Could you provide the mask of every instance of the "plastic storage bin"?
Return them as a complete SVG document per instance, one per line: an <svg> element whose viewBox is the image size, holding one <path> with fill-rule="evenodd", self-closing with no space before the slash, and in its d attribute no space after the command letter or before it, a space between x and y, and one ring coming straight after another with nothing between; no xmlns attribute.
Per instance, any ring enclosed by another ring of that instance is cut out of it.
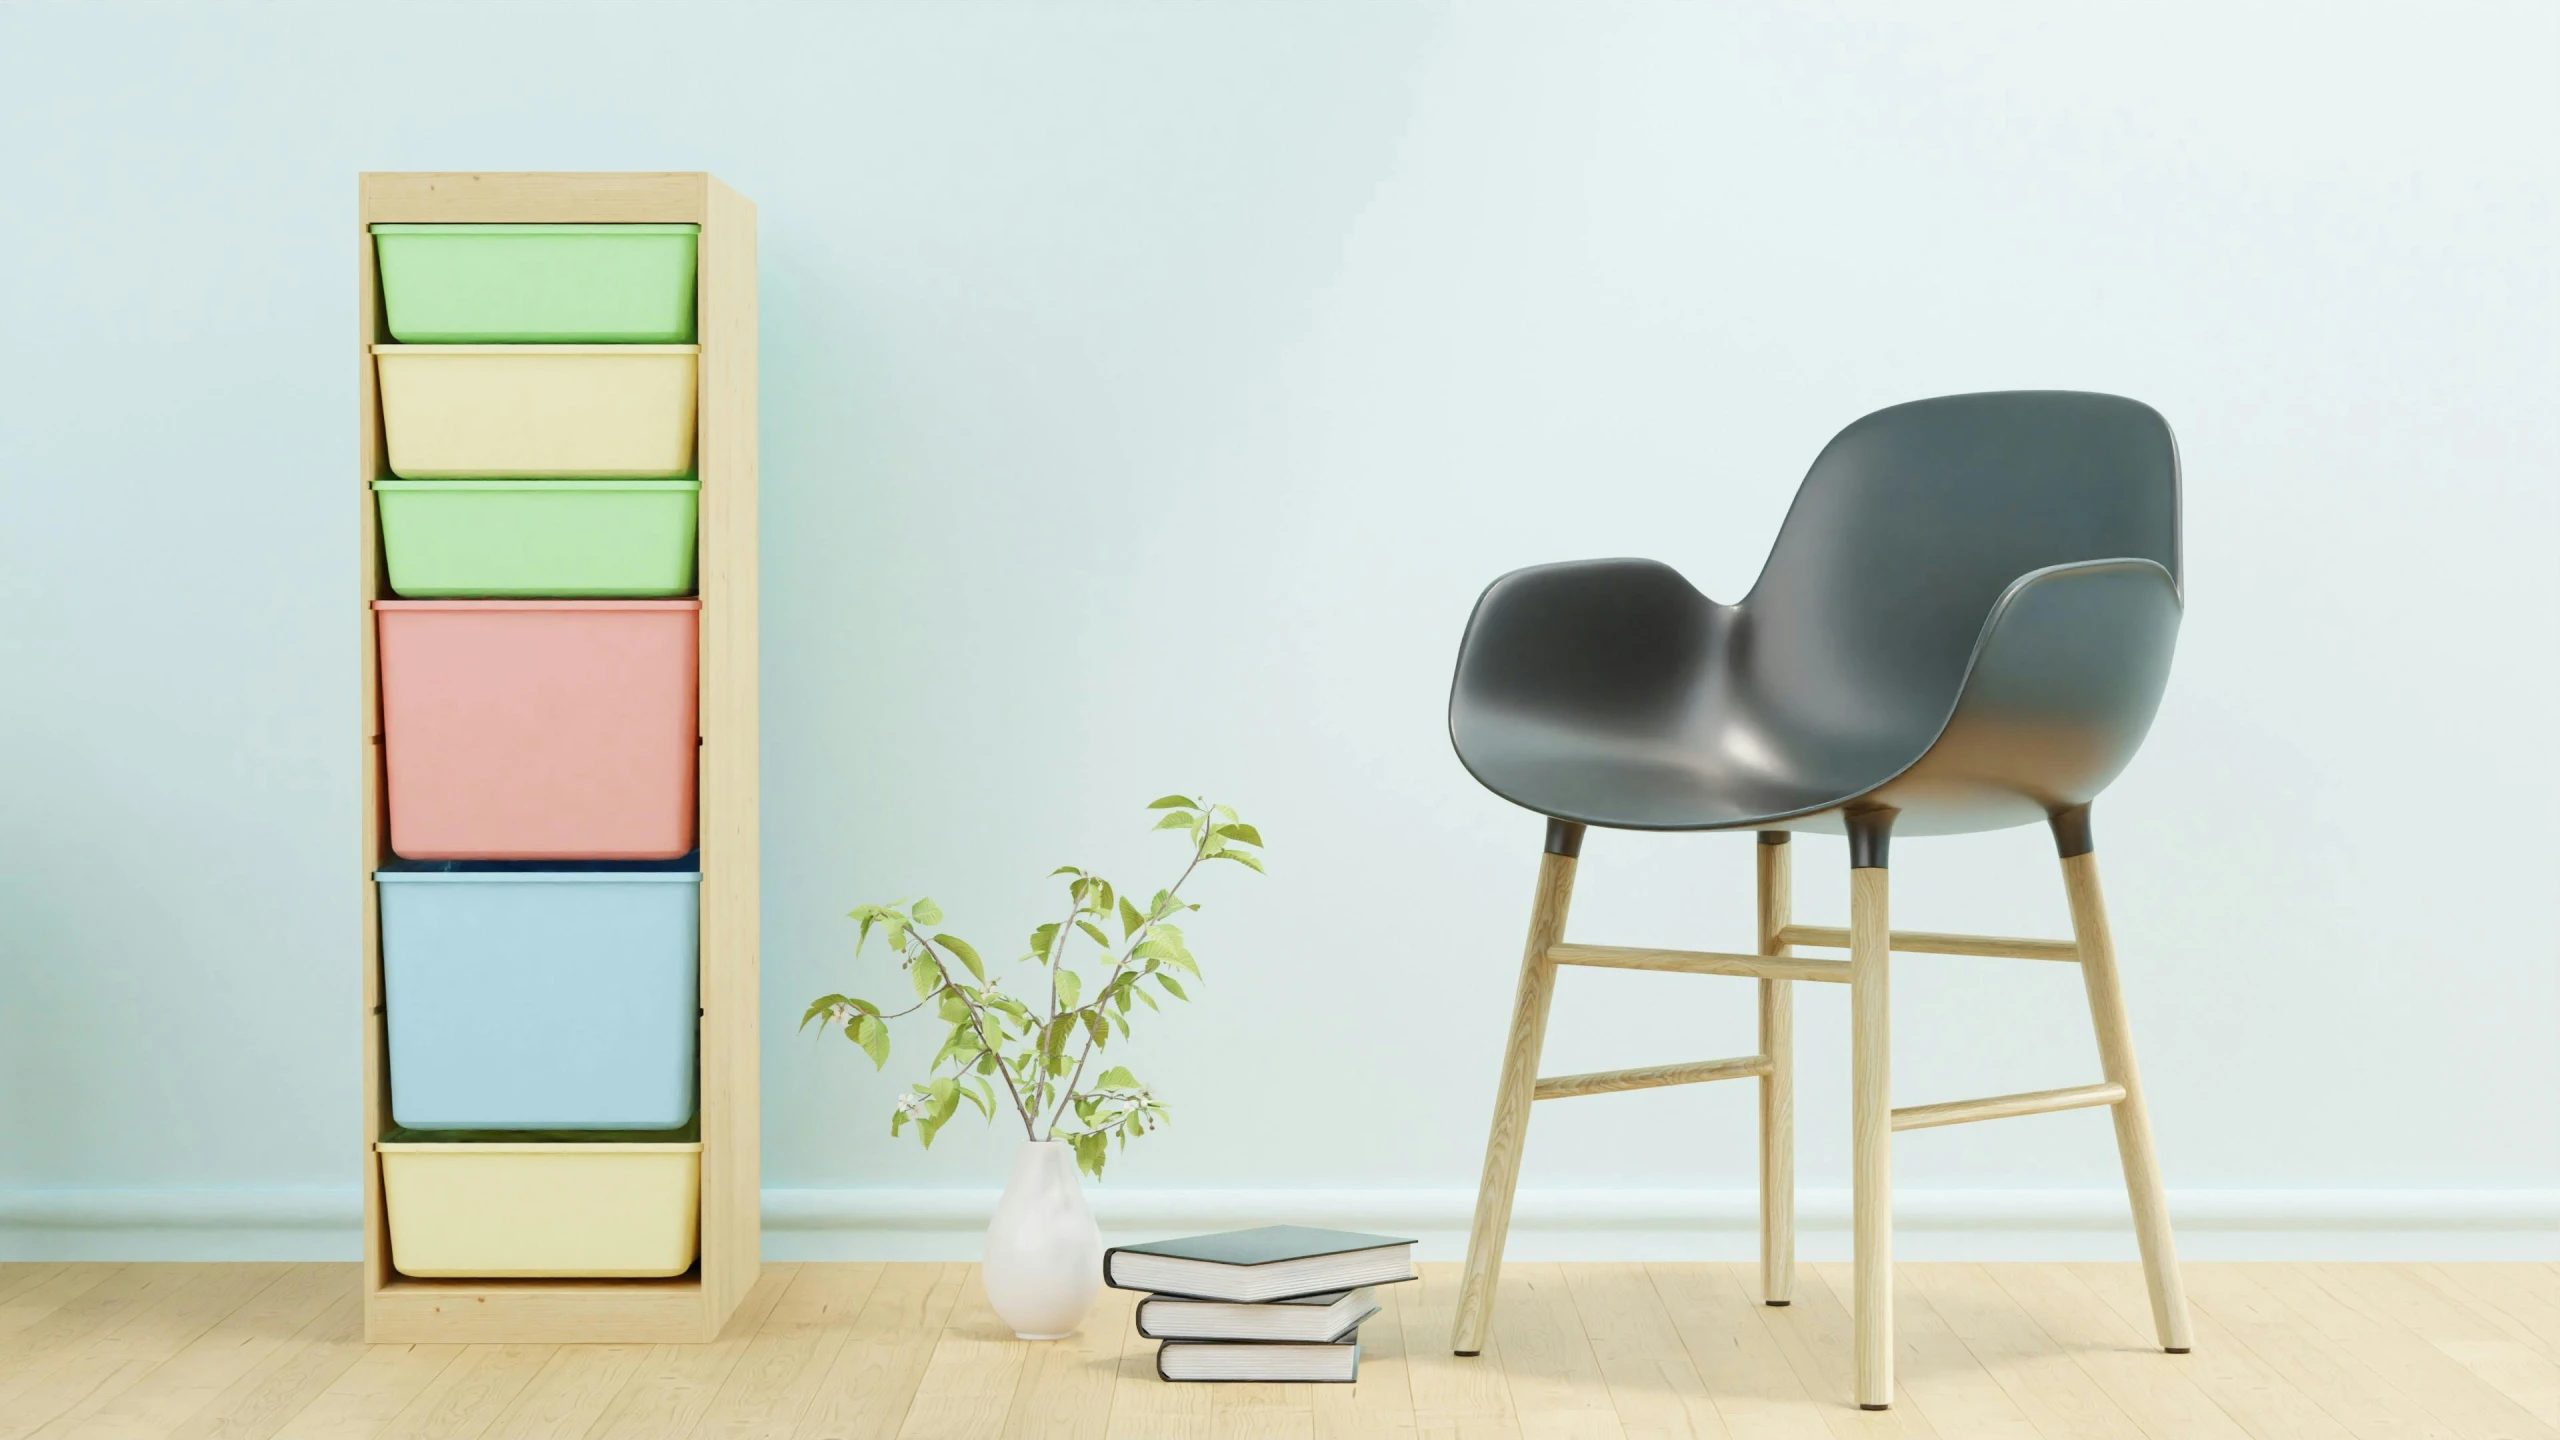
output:
<svg viewBox="0 0 2560 1440"><path fill-rule="evenodd" d="M379 1144L394 1269L421 1278L662 1277L683 1274L695 1260L699 1206L700 1143L384 1143Z"/></svg>
<svg viewBox="0 0 2560 1440"><path fill-rule="evenodd" d="M376 345L375 352L389 467L400 478L681 478L693 463L698 350L690 345L558 346L546 345Z"/></svg>
<svg viewBox="0 0 2560 1440"><path fill-rule="evenodd" d="M698 600L385 600L376 602L391 850L403 859L673 859L694 849L698 733L696 699Z"/></svg>
<svg viewBox="0 0 2560 1440"><path fill-rule="evenodd" d="M391 588L406 597L643 597L687 595L695 584L697 480L393 480L374 482Z"/></svg>
<svg viewBox="0 0 2560 1440"><path fill-rule="evenodd" d="M688 224L567 225L533 224L382 224L372 226L388 326L395 339L412 343L690 343L695 337L696 226Z"/></svg>
<svg viewBox="0 0 2560 1440"><path fill-rule="evenodd" d="M694 1116L698 989L698 872L691 861L626 863L594 862L536 869L503 862L407 862L377 870L392 1112L395 1123L409 1130L673 1130Z"/></svg>

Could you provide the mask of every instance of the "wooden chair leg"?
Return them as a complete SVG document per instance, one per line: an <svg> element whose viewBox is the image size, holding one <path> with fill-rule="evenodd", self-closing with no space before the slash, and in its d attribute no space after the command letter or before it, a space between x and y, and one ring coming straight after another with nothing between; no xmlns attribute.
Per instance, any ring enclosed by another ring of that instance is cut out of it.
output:
<svg viewBox="0 0 2560 1440"><path fill-rule="evenodd" d="M1763 1299L1768 1306L1791 1304L1795 1262L1792 1043L1792 981L1758 980L1758 1053L1770 1060L1769 1072L1759 1080L1760 1210ZM1791 920L1791 848L1787 831L1761 832L1756 848L1758 933L1757 953L1769 956L1791 953L1778 937Z"/></svg>
<svg viewBox="0 0 2560 1440"><path fill-rule="evenodd" d="M2105 1079L2123 1088L2123 1098L2112 1106L2113 1122L2159 1341L2168 1353L2187 1353L2193 1344L2189 1316L2157 1159L2135 1058L2094 852L2085 849L2063 857L2061 863L2089 1006Z"/></svg>
<svg viewBox="0 0 2560 1440"><path fill-rule="evenodd" d="M1550 821L1515 999L1512 1025L1503 1063L1457 1306L1452 1350L1461 1357L1479 1354L1487 1336L1548 1015L1553 993L1555 966L1546 953L1563 938L1584 826Z"/></svg>
<svg viewBox="0 0 2560 1440"><path fill-rule="evenodd" d="M1855 1399L1862 1409L1883 1410L1890 1406L1894 1388L1893 1373L1890 1168L1891 1116L1888 874L1879 846L1871 864L1854 864L1851 873L1851 974Z"/></svg>

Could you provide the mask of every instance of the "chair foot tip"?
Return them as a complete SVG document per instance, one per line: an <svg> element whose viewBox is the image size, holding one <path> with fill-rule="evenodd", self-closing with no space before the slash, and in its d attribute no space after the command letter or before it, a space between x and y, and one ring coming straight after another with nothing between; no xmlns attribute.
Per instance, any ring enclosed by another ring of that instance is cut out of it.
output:
<svg viewBox="0 0 2560 1440"><path fill-rule="evenodd" d="M1887 1404L1870 1404L1862 1402L1858 1407L1863 1411L1887 1411L1891 1407Z"/></svg>
<svg viewBox="0 0 2560 1440"><path fill-rule="evenodd" d="M1778 1299L1764 1301L1764 1305L1773 1308L1783 1308L1791 1306L1792 1300Z"/></svg>
<svg viewBox="0 0 2560 1440"><path fill-rule="evenodd" d="M2175 1355L2182 1355L2191 1353L2191 1347L2164 1347L2164 1353Z"/></svg>
<svg viewBox="0 0 2560 1440"><path fill-rule="evenodd" d="M1452 1351L1454 1355L1461 1358L1473 1358L1479 1356L1481 1352L1477 1350L1469 1350L1460 1349Z"/></svg>

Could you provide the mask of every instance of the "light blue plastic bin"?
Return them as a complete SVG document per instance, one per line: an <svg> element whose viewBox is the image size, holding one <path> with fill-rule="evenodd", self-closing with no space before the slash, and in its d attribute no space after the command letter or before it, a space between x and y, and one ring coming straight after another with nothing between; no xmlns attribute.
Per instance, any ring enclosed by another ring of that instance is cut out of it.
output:
<svg viewBox="0 0 2560 1440"><path fill-rule="evenodd" d="M683 1125L695 1114L699 866L689 859L652 862L397 862L377 872L393 1116L398 1125L417 1130L667 1130Z"/></svg>

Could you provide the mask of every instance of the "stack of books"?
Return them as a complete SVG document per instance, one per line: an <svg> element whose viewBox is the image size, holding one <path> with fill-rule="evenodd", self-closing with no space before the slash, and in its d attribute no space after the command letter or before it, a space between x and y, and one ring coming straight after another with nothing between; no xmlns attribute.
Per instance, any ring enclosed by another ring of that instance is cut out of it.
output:
<svg viewBox="0 0 2560 1440"><path fill-rule="evenodd" d="M1167 1381L1352 1382L1358 1374L1360 1324L1379 1310L1374 1287L1415 1278L1410 1258L1414 1240L1291 1226L1274 1226L1113 1249L1105 1254L1105 1281L1116 1288L1149 1292L1135 1310L1139 1334L1159 1341L1158 1374Z"/></svg>

